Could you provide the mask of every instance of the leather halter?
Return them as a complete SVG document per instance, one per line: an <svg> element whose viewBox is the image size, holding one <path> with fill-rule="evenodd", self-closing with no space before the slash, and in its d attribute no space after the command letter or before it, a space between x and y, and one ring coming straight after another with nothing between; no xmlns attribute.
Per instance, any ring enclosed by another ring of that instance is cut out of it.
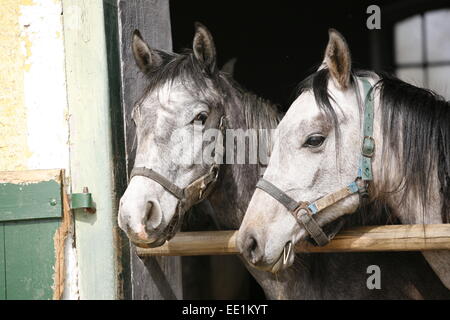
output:
<svg viewBox="0 0 450 320"><path fill-rule="evenodd" d="M130 180L136 176L142 176L152 180L160 185L171 194L178 199L178 202L176 212L169 227L169 238L173 236L181 225L185 212L191 208L191 207L207 198L210 194L218 178L220 165L223 161L223 139L225 131L225 116L221 116L219 124L219 136L215 138L214 160L210 168L207 173L201 176L184 188L180 188L165 177L152 169L144 167L134 167L130 176ZM175 225L171 225L173 221Z"/></svg>
<svg viewBox="0 0 450 320"><path fill-rule="evenodd" d="M335 192L326 195L311 203L303 201L297 201L293 199L284 192L268 181L262 178L258 182L256 187L266 192L285 207L294 217L297 221L309 234L319 246L326 245L331 239L325 233L313 217L316 214L341 200L346 198L354 194L359 193L361 197L367 197L368 193L367 189L369 181L373 180L372 171L372 159L375 149L375 142L373 138L374 104L374 99L370 82L366 78L361 78L363 84L365 101L363 127L363 138L361 154L361 161L356 180L345 187Z"/></svg>

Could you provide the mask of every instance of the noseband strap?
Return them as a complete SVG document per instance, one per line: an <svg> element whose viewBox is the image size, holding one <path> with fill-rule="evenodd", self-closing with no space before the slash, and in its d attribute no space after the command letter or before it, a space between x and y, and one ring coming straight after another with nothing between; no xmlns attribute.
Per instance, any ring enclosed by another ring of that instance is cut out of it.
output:
<svg viewBox="0 0 450 320"><path fill-rule="evenodd" d="M180 200L184 198L184 190L180 188L176 185L171 182L166 178L160 174L153 170L145 167L134 167L131 173L130 178L131 179L135 176L142 176L151 179L159 184L173 195Z"/></svg>
<svg viewBox="0 0 450 320"><path fill-rule="evenodd" d="M330 240L323 231L322 229L317 223L313 217L308 207L309 204L306 202L298 202L291 198L284 192L265 179L260 179L257 184L256 187L264 191L270 195L284 206L305 229L310 235L318 245L322 246L327 244Z"/></svg>
<svg viewBox="0 0 450 320"><path fill-rule="evenodd" d="M363 137L361 155L361 161L357 176L354 182L339 190L328 194L311 203L294 200L283 191L268 181L262 178L258 182L256 187L266 192L285 207L304 228L319 246L326 245L331 239L324 233L322 229L312 216L336 203L354 194L359 193L361 197L368 197L367 185L373 179L372 172L372 159L375 149L375 142L373 138L374 104L374 99L372 95L372 87L368 79L362 78L363 85L365 96L365 100L363 126Z"/></svg>

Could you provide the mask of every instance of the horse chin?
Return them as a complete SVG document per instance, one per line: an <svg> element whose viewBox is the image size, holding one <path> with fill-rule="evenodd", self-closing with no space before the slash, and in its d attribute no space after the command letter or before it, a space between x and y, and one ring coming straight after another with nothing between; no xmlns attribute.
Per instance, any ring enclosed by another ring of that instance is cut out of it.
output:
<svg viewBox="0 0 450 320"><path fill-rule="evenodd" d="M170 222L166 227L164 227L163 231L159 231L153 241L139 240L137 241L132 239L132 242L137 246L143 248L153 248L158 247L164 245L168 241L172 239L179 230L181 226L181 220L179 215L175 215Z"/></svg>
<svg viewBox="0 0 450 320"><path fill-rule="evenodd" d="M293 264L295 256L295 254L293 250L289 249L289 251L286 249L289 243L287 243L282 252L277 260L271 267L269 271L274 274L284 270L288 268ZM292 244L289 245L292 246Z"/></svg>
<svg viewBox="0 0 450 320"><path fill-rule="evenodd" d="M163 238L156 240L153 242L133 242L137 247L144 248L153 248L158 247L164 244L165 243L167 239L166 238Z"/></svg>
<svg viewBox="0 0 450 320"><path fill-rule="evenodd" d="M285 267L283 261L283 253L279 258L271 267L269 271L274 274L280 272L278 271L282 271Z"/></svg>

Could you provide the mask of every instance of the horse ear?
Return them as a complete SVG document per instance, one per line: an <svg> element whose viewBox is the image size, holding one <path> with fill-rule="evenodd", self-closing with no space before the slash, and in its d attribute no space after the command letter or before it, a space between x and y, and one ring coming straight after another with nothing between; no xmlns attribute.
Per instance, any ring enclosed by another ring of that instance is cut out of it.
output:
<svg viewBox="0 0 450 320"><path fill-rule="evenodd" d="M195 34L193 42L193 49L194 55L198 61L202 62L207 69L211 72L214 72L216 68L216 51L213 39L211 34L205 26L198 22L195 22Z"/></svg>
<svg viewBox="0 0 450 320"><path fill-rule="evenodd" d="M139 31L135 30L133 34L132 41L132 49L135 60L138 66L142 72L147 73L152 69L159 66L162 62L162 58L156 52L151 49L143 39Z"/></svg>
<svg viewBox="0 0 450 320"><path fill-rule="evenodd" d="M237 59L238 58L234 57L229 60L222 66L221 71L228 74L233 77L234 75L235 67L236 61L237 63Z"/></svg>
<svg viewBox="0 0 450 320"><path fill-rule="evenodd" d="M334 29L329 29L329 39L327 47L325 51L324 61L321 68L325 66L329 69L332 77L335 81L342 89L346 89L350 85L351 65L351 55L347 43L345 39L339 32Z"/></svg>

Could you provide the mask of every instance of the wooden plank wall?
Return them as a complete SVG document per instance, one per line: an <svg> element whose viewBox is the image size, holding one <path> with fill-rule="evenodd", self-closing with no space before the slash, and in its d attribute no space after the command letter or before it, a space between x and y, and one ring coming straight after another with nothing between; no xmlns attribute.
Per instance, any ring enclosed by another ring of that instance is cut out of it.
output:
<svg viewBox="0 0 450 320"><path fill-rule="evenodd" d="M140 97L146 86L146 81L136 66L131 49L131 38L134 30L139 29L144 38L151 47L171 51L172 47L169 5L169 0L119 0L119 38L121 45L121 59L122 99L124 119L127 166L129 173L133 166L135 153L134 146L135 129L131 117L131 111L135 103ZM181 257L152 257L140 259L136 254L134 246L131 247L131 264L132 298L140 300L153 299L182 299Z"/></svg>

